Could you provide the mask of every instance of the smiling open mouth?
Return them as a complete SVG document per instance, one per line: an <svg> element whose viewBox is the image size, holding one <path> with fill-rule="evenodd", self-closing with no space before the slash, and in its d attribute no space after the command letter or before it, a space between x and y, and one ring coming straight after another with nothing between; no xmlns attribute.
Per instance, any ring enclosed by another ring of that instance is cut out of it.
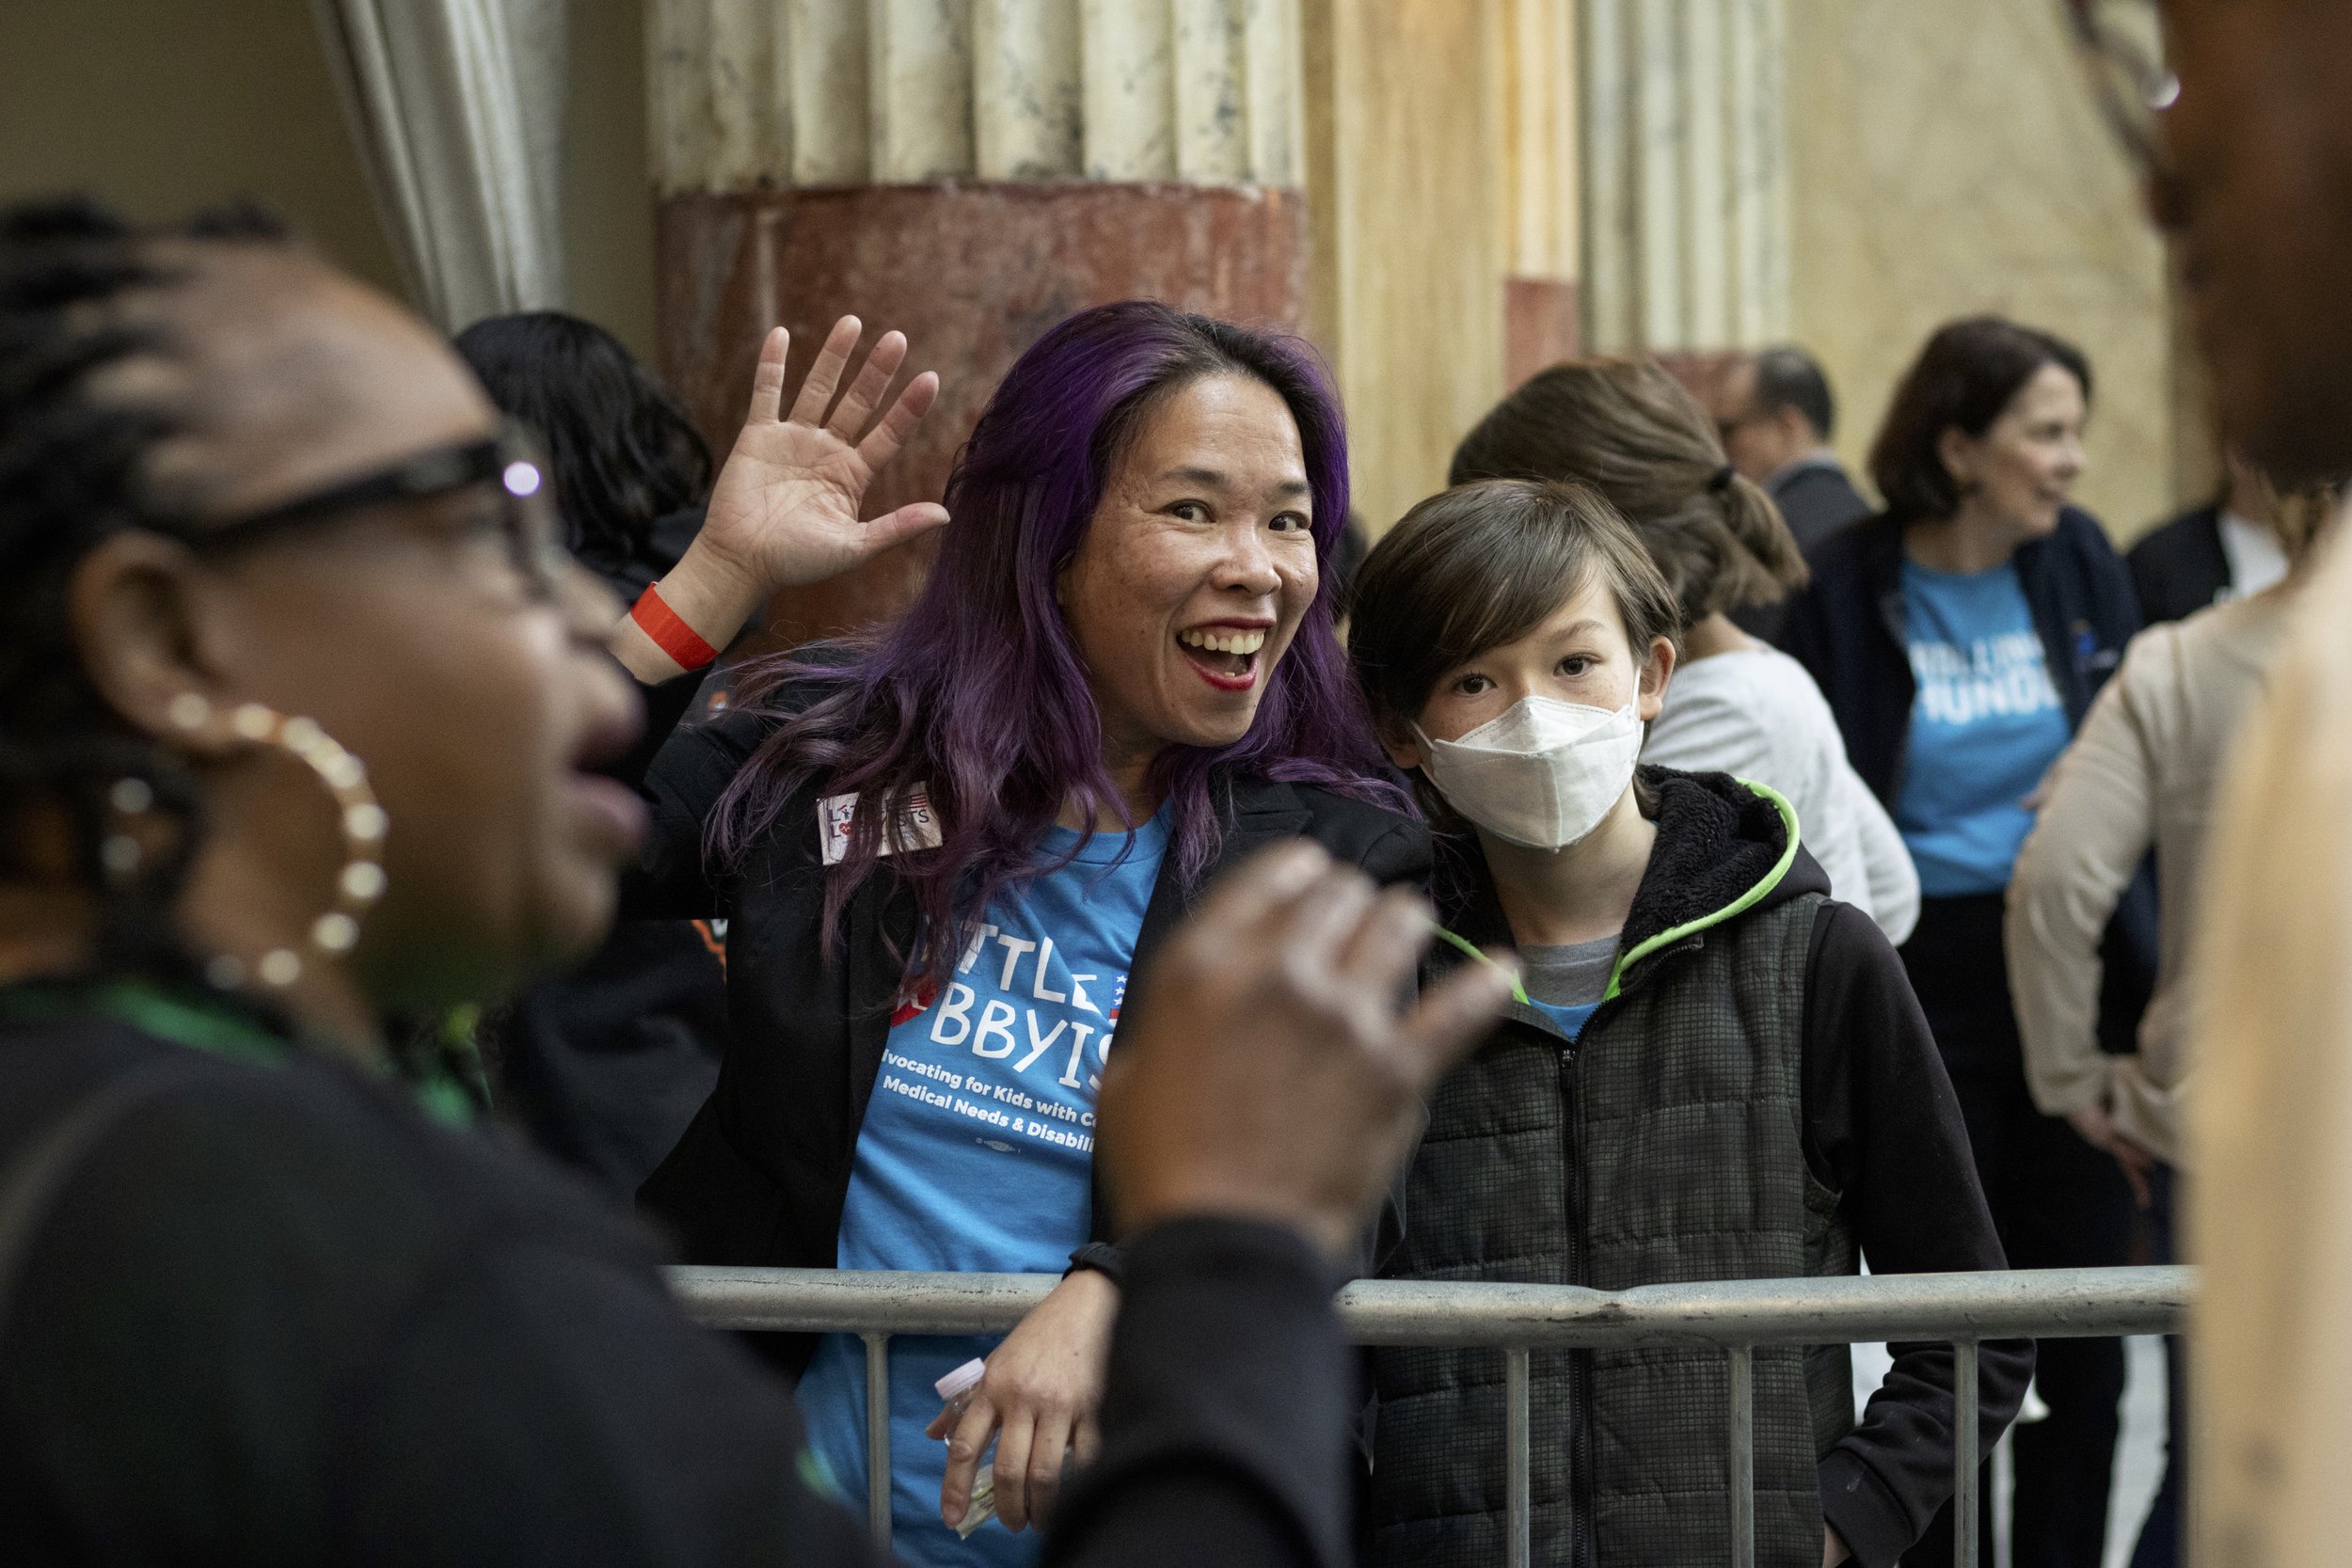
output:
<svg viewBox="0 0 2352 1568"><path fill-rule="evenodd" d="M1266 629L1226 626L1210 626L1186 629L1176 636L1188 660L1210 684L1224 690L1246 690L1256 683L1260 657L1267 637Z"/></svg>

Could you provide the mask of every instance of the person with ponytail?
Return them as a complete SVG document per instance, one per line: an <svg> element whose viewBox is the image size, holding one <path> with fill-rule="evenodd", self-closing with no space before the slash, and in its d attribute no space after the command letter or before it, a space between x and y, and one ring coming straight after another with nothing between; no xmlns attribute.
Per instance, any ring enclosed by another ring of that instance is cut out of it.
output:
<svg viewBox="0 0 2352 1568"><path fill-rule="evenodd" d="M0 1530L11 1568L233 1562L368 1568L432 1562L533 1568L877 1568L884 1557L824 1484L786 1387L732 1339L689 1323L644 1232L568 1175L473 1120L467 1097L405 1070L404 1022L488 1002L596 945L642 838L643 705L607 652L622 610L561 548L543 458L503 420L438 333L243 212L144 230L83 199L0 206ZM1499 975L1404 1006L1428 924L1416 900L1293 842L1221 879L1140 980L1103 1099L1107 1190L1128 1226L1122 1317L1108 1345L1102 1466L1057 1523L1057 1563L1287 1568L1339 1560L1354 1379L1330 1301L1334 1276L1410 1142L1428 1085L1491 1016ZM781 354L762 363L757 419L713 486L717 526L764 523L771 564L837 569L890 534L856 522L865 481L922 411L928 382L890 404L858 456L773 415Z"/></svg>
<svg viewBox="0 0 2352 1568"><path fill-rule="evenodd" d="M742 666L730 712L673 737L646 775L657 832L631 912L727 919L731 1039L715 1091L640 1196L699 1264L1060 1274L1063 1280L1010 1336L904 1337L894 1343L891 1419L894 1543L915 1564L1028 1563L1069 1459L1092 1455L1103 1353L1124 1271L1116 1219L1096 1190L1095 1094L1117 1032L1134 1026L1125 990L1208 877L1255 846L1305 836L1384 883L1426 883L1427 835L1391 783L1335 635L1329 569L1347 511L1345 436L1335 394L1306 345L1147 301L1082 310L1045 332L995 388L936 505L861 521L853 490L870 467L858 441L905 350L888 336L844 388L854 319L827 342L788 417L781 408L782 338L770 342L745 441L769 440L840 489L783 520L715 490L703 534L623 626L614 648L641 677L680 687L772 589L835 571L850 549L946 524L930 584L901 622L867 637ZM866 1350L855 1335L786 1344L820 1458L850 1495L867 1495ZM954 1416L934 1386L976 1359L986 1370ZM992 1477L993 1520L974 1513L973 1487Z"/></svg>
<svg viewBox="0 0 2352 1568"><path fill-rule="evenodd" d="M1807 579L1805 564L1773 500L1727 461L1715 425L1693 395L1653 360L1620 358L1565 363L1542 371L1491 410L1456 448L1449 483L1502 477L1576 481L1596 488L1633 528L1669 585L1680 615L1681 663L1644 744L1643 761L1681 770L1727 772L1771 784L1794 805L1805 845L1829 877L1833 895L1866 910L1892 942L1908 937L1918 911L1918 880L1895 825L1849 764L1836 724L1811 676L1797 662L1740 628L1731 612L1780 601Z"/></svg>

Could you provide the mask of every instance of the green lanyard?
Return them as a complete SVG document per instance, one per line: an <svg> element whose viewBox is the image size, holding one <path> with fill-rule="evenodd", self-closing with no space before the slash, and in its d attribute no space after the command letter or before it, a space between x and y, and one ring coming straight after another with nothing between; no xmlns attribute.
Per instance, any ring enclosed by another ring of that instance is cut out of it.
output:
<svg viewBox="0 0 2352 1568"><path fill-rule="evenodd" d="M0 989L0 1017L49 1021L95 1012L190 1049L257 1065L280 1066L291 1060L298 1047L225 1002L170 992L145 981L113 980L84 983L26 983ZM476 1119L476 1102L459 1078L438 1068L407 1083L421 1109L435 1119L455 1127L468 1127ZM398 1076L388 1063L380 1071L386 1077Z"/></svg>

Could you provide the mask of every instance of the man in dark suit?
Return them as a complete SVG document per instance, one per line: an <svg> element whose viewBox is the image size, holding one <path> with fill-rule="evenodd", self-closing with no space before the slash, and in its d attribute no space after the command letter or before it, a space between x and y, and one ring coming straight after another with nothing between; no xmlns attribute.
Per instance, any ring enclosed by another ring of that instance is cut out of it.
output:
<svg viewBox="0 0 2352 1568"><path fill-rule="evenodd" d="M1724 446L1732 465L1772 495L1801 550L1809 555L1820 542L1873 512L1828 445L1835 431L1836 403L1821 366L1804 350L1784 345L1732 358L1723 368L1716 388L1715 411ZM1740 610L1732 618L1752 635L1773 641L1782 617L1779 604Z"/></svg>
<svg viewBox="0 0 2352 1568"><path fill-rule="evenodd" d="M2283 576L2287 562L2271 526L2276 495L2258 470L2233 451L2225 453L2227 480L2220 497L2153 529L2132 548L2127 558L2146 624L2178 620L2217 603L2259 593Z"/></svg>

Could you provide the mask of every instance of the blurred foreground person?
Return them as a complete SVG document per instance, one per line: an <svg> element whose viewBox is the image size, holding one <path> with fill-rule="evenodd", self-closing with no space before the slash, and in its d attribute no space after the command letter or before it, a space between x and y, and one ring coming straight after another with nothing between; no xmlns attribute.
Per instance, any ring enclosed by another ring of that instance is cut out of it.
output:
<svg viewBox="0 0 2352 1568"><path fill-rule="evenodd" d="M2224 447L2225 483L2218 497L2153 530L2131 548L2127 558L2145 625L2180 620L2206 607L2257 594L2286 577L2290 564L2286 544L2276 523L2280 499L2265 475L2234 449Z"/></svg>
<svg viewBox="0 0 2352 1568"><path fill-rule="evenodd" d="M2021 850L2008 897L2006 944L2028 1085L2042 1113L2064 1117L2088 1145L2117 1159L2150 1220L2156 1262L2174 1262L2174 1170L2184 1164L2182 1113L2192 1043L2189 999L2183 983L2201 892L2204 842L2217 785L2245 715L2258 704L2294 601L2283 585L2141 632L2055 769L2034 830ZM2158 981L2131 1054L2104 1053L2098 1029L2102 937L2122 895L2153 849L2164 893ZM2168 1568L2178 1561L2179 1488L2185 1470L2185 1375L2179 1339L2170 1339L2169 1455L2166 1478L2141 1535L2134 1568ZM2302 564L2338 501L2330 487L2280 499L2272 525L2291 562Z"/></svg>
<svg viewBox="0 0 2352 1568"><path fill-rule="evenodd" d="M523 1127L541 1148L588 1174L624 1204L675 1143L714 1084L724 1047L726 1006L722 939L710 922L624 920L592 957L485 1018L483 1031L496 1114ZM549 497L567 548L613 593L628 600L675 565L699 530L712 473L711 456L679 403L608 331L563 312L540 311L484 319L459 334L453 344L501 412L532 432L547 451Z"/></svg>
<svg viewBox="0 0 2352 1568"><path fill-rule="evenodd" d="M1903 376L1872 450L1872 473L1889 511L1840 533L1811 556L1814 581L1792 601L1784 644L1820 682L1857 770L1891 810L1919 872L1923 908L1902 956L1965 1113L1977 1166L2012 1268L2121 1265L2127 1255L2132 1197L2115 1164L2034 1105L2026 1086L2003 946L2003 897L2042 784L2139 626L2128 575L2097 521L2070 504L2092 389L2089 364L2075 348L2052 335L1993 316L1942 326ZM2042 1343L2036 1380L2051 1415L2015 1433L2014 1542L2017 1568L2098 1568L2125 1370L2119 1339L2057 1339ZM2140 882L2115 922L2102 1016L2106 1039L2128 1050L2154 968L2153 885Z"/></svg>
<svg viewBox="0 0 2352 1568"><path fill-rule="evenodd" d="M1806 568L1788 530L1763 490L1729 464L1697 399L1653 360L1617 359L1565 363L1541 372L1489 412L1455 450L1450 483L1494 477L1538 478L1589 483L1629 521L1676 595L1680 662L1642 748L1644 762L1688 771L1723 771L1771 785L1795 807L1805 847L1830 879L1832 896L1865 910L1896 944L1909 937L1919 912L1919 882L1906 847L1891 818L1849 763L1838 728L1812 676L1798 662L1744 631L1733 617L1740 608L1777 602L1806 580Z"/></svg>
<svg viewBox="0 0 2352 1568"><path fill-rule="evenodd" d="M608 778L638 736L637 704L601 646L614 610L554 544L541 470L438 338L403 310L241 220L149 235L73 202L0 209L0 1533L11 1563L841 1564L871 1560L850 1516L813 1487L791 1401L727 1338L691 1329L667 1294L647 1243L573 1183L461 1121L464 1102L398 1080L385 1047L389 1017L485 998L597 941L644 821L628 789ZM1396 1015L1428 925L1422 908L1294 846L1236 875L1167 946L1105 1087L1111 1195L1132 1230L1125 1313L1110 1350L1103 1461L1053 1548L1062 1563L1333 1564L1342 1559L1349 1375L1327 1302L1332 1275L1417 1127L1419 1097L1507 989L1483 971ZM771 467L743 479L786 515L808 491Z"/></svg>
<svg viewBox="0 0 2352 1568"><path fill-rule="evenodd" d="M2191 1560L2204 1568L2314 1568L2342 1561L2352 1524L2352 1345L2343 1326L2352 1297L2352 556L2340 537L2325 547L2290 619L2261 705L2241 733L2205 858L2211 883L2190 975L2199 1066L2192 1118L2191 1254L2202 1271L2194 1342L2197 1483ZM2097 64L2111 116L2143 163L2157 216L2175 242L2198 337L2212 367L2221 421L2255 463L2290 489L2352 468L2352 113L2341 86L2352 65L2352 8L2331 0L2175 0L2162 8L2173 76L2143 50L2148 6L2075 5L2074 12Z"/></svg>

